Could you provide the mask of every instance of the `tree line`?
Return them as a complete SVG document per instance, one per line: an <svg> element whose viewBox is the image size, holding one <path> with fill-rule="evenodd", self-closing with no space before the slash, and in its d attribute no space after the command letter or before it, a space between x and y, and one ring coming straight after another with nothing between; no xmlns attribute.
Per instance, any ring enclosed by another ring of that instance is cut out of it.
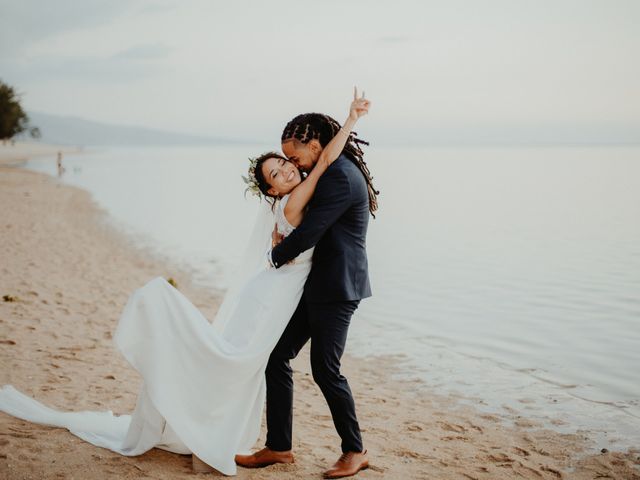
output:
<svg viewBox="0 0 640 480"><path fill-rule="evenodd" d="M30 125L29 117L23 109L20 103L20 95L16 92L14 88L0 80L0 140L5 141L12 139L16 136L27 131L32 138L41 138L41 133L38 127Z"/></svg>

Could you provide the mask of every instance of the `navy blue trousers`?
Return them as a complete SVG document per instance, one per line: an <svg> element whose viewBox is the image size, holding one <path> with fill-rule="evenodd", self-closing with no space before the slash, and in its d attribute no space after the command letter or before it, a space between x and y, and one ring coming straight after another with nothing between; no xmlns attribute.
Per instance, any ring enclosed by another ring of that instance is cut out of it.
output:
<svg viewBox="0 0 640 480"><path fill-rule="evenodd" d="M266 411L267 419L267 434L266 445L271 449L277 451L292 450L293 379L289 360L294 358L310 338L311 342L311 367L314 380L320 388L329 406L335 427L341 439L342 452L354 451L360 453L363 449L361 435L356 415L353 397L347 380L340 372L340 363L345 347L350 320L358 305L360 300L329 303L307 303L303 296L294 314L271 355L266 369L267 399Z"/></svg>

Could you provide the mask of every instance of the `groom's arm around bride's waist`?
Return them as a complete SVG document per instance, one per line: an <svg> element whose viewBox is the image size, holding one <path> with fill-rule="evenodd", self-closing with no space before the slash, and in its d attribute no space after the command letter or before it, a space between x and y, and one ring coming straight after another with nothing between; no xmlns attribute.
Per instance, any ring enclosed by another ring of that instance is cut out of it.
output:
<svg viewBox="0 0 640 480"><path fill-rule="evenodd" d="M301 253L315 246L320 240L326 231L338 220L351 205L351 189L348 176L339 168L329 168L323 175L319 181L315 193L303 220L295 230L280 243L273 248L271 255L273 265L278 268L296 257Z"/></svg>

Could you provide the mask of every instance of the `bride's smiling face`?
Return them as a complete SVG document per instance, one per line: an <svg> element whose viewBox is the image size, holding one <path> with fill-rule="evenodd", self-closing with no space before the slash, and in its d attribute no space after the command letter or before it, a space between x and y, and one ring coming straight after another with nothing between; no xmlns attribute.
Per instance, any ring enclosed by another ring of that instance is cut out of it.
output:
<svg viewBox="0 0 640 480"><path fill-rule="evenodd" d="M275 196L281 196L290 193L295 187L301 183L302 179L299 171L293 163L279 158L272 157L266 160L262 165L262 172L266 181L270 186L268 193Z"/></svg>

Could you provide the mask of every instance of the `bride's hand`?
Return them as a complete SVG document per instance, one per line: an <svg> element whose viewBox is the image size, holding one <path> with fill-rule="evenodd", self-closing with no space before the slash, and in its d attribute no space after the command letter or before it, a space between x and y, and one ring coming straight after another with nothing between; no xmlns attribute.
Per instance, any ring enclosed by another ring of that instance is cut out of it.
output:
<svg viewBox="0 0 640 480"><path fill-rule="evenodd" d="M365 94L363 90L362 96L358 97L357 87L354 87L354 98L351 104L350 108L349 117L355 121L361 117L367 114L369 110L371 102L367 99L365 99Z"/></svg>
<svg viewBox="0 0 640 480"><path fill-rule="evenodd" d="M280 243L281 243L284 238L284 235L280 234L277 228L276 224L272 233L272 249L276 246Z"/></svg>

